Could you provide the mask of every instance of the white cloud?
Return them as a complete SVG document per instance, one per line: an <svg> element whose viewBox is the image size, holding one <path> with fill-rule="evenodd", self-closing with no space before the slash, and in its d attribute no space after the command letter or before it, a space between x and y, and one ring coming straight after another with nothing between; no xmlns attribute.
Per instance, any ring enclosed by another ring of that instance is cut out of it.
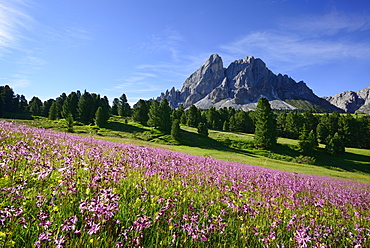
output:
<svg viewBox="0 0 370 248"><path fill-rule="evenodd" d="M177 61L179 60L180 52L180 45L183 40L184 40L181 34L177 31L171 27L167 26L160 34L153 34L147 39L149 40L140 44L139 43L139 48L142 52L149 53L169 52L171 54L171 58Z"/></svg>
<svg viewBox="0 0 370 248"><path fill-rule="evenodd" d="M357 34L361 36L363 31L370 29L370 17L368 16L331 12L322 16L314 16L298 18L289 18L279 25L280 29L257 32L251 32L240 39L220 47L226 52L234 56L243 57L250 55L258 57L270 64L276 65L281 71L282 67L286 73L295 69L316 64L322 64L345 59L356 59L369 60L370 56L370 51L369 40L365 38L361 41L357 38Z"/></svg>
<svg viewBox="0 0 370 248"><path fill-rule="evenodd" d="M22 30L29 28L34 21L32 17L28 15L24 8L27 5L22 1L0 0L0 49L4 52L8 52L14 49L20 49L20 40L24 38L22 34Z"/></svg>
<svg viewBox="0 0 370 248"><path fill-rule="evenodd" d="M344 32L349 33L357 31L364 31L370 29L370 15L357 14L341 12L336 10L334 10L322 15L311 15L303 16L292 18L287 18L281 23L281 27L289 30L293 30L302 34L316 35L334 35L340 32Z"/></svg>
<svg viewBox="0 0 370 248"><path fill-rule="evenodd" d="M9 84L12 88L16 89L19 88L23 88L28 87L31 83L31 81L24 75L15 74L15 75L10 76L13 77L9 80Z"/></svg>

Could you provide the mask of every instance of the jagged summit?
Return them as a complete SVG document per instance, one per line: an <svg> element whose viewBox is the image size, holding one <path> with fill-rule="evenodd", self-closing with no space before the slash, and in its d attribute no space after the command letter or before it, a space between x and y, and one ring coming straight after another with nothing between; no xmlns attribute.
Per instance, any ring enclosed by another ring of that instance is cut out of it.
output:
<svg viewBox="0 0 370 248"><path fill-rule="evenodd" d="M174 88L162 94L156 99L160 101L166 97L169 102L171 107L176 108L183 104L186 109L193 104L199 108L206 109L212 107L218 108L227 107L231 107L237 109L251 110L255 109L258 99L262 96L266 97L270 102L272 108L279 109L297 109L292 105L292 101L287 102L286 100L303 100L330 110L340 110L325 100L318 97L313 92L304 82L296 82L291 78L286 75L276 75L268 69L266 65L261 59L250 56L234 61L226 68L224 68L222 58L217 54L212 54L190 77L186 79L180 92Z"/></svg>
<svg viewBox="0 0 370 248"><path fill-rule="evenodd" d="M370 87L367 87L363 89L356 92L352 91L345 91L339 94L334 95L330 97L325 97L326 100L332 104L345 111L345 112L356 113L370 114Z"/></svg>

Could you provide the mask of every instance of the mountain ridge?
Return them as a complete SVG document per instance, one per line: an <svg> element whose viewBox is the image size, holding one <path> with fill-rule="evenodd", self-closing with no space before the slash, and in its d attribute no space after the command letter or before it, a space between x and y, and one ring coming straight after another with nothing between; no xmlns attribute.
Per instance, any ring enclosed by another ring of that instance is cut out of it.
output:
<svg viewBox="0 0 370 248"><path fill-rule="evenodd" d="M298 108L294 106L294 101L307 101L328 111L333 111L344 112L342 109L319 97L302 81L297 82L287 75L280 74L276 75L271 71L261 59L250 56L231 62L229 66L225 68L221 57L217 54L212 54L200 67L185 80L181 90L177 90L173 87L160 95L156 99L160 101L166 98L172 108L176 108L182 105L187 108L194 104L197 108L207 109L214 106L217 109L225 107L231 107L236 109L253 110L256 108L258 99L262 96L267 98L274 109L280 109L293 110ZM289 99L290 104L285 100Z"/></svg>

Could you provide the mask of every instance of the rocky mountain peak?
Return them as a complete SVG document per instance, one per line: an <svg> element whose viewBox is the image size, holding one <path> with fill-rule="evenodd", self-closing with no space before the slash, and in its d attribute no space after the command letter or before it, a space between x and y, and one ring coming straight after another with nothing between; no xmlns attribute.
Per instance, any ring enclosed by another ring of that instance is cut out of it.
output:
<svg viewBox="0 0 370 248"><path fill-rule="evenodd" d="M330 97L325 97L326 100L332 104L345 111L346 112L355 113L355 112L359 113L363 113L370 114L370 87L367 87L357 92L351 91L345 91L339 94L334 95Z"/></svg>
<svg viewBox="0 0 370 248"><path fill-rule="evenodd" d="M172 107L177 108L182 104L186 109L194 104L196 107L206 109L212 107L220 108L225 107L248 110L255 109L258 99L262 96L267 97L273 108L282 109L293 109L297 108L284 101L287 99L301 100L310 101L321 106L334 110L340 110L328 102L316 96L310 88L303 82L296 83L293 79L285 75L276 75L268 69L266 65L261 59L250 56L234 61L226 68L223 67L223 62L221 58L218 54L212 54L196 71L187 78L183 84L181 91L172 89L163 93L156 99L160 101L166 97Z"/></svg>

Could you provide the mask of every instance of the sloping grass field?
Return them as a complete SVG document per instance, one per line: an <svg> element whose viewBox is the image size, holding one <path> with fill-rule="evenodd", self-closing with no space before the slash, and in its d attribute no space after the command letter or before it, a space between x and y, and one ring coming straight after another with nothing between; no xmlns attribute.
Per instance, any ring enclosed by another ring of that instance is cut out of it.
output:
<svg viewBox="0 0 370 248"><path fill-rule="evenodd" d="M0 247L7 247L370 247L370 184L319 176L289 172L229 161L212 159L209 155L234 156L242 161L247 156L266 164L274 160L264 155L255 155L242 148L230 152L231 146L224 146L222 137L198 140L198 147L172 146L184 151L194 151L204 156L195 156L159 148L126 144L97 139L92 136L83 137L46 129L42 129L0 120ZM293 171L298 164L279 160L274 167L289 165ZM330 170L339 173L351 173L366 176L367 172ZM191 138L192 131L183 129L189 135L183 139ZM204 149L208 146L214 147L215 154L209 154L214 150ZM99 137L124 141L118 137Z"/></svg>

